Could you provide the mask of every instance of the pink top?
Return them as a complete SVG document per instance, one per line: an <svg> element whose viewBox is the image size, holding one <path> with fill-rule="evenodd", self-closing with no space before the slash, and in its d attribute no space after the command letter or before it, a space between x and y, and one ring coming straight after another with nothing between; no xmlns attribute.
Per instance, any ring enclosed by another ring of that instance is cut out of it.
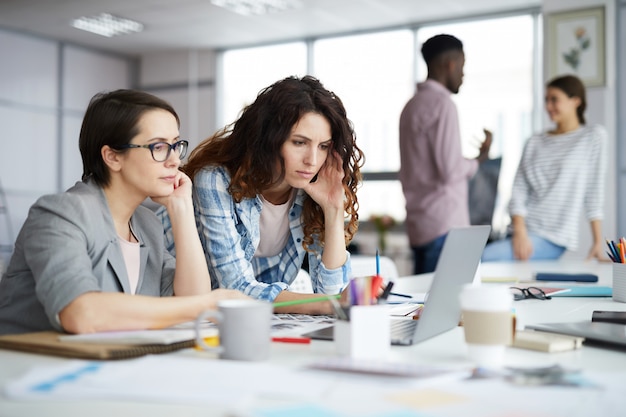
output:
<svg viewBox="0 0 626 417"><path fill-rule="evenodd" d="M405 196L407 213L406 226L410 244L416 246L425 244L448 232L453 227L469 226L468 189L468 181L478 169L478 160L464 158L462 154L457 110L448 90L438 82L430 79L417 85L417 92L408 102L401 113L399 130L401 165L399 176Z"/></svg>
<svg viewBox="0 0 626 417"><path fill-rule="evenodd" d="M139 279L140 267L140 244L137 242L130 242L118 236L123 257L125 262L131 293L135 295Z"/></svg>

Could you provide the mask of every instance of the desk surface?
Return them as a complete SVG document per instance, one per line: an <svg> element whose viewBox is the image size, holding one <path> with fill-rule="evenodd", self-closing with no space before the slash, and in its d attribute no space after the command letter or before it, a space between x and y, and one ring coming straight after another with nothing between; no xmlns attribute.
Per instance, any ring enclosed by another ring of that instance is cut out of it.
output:
<svg viewBox="0 0 626 417"><path fill-rule="evenodd" d="M563 400L552 402L546 406L547 415L557 416L596 415L622 415L626 405L626 390L621 390L621 384L626 385L626 352L584 346L578 350L554 354L510 348L506 352L506 364L512 366L547 366L556 364L580 370L599 379L611 389L600 390L572 388L537 391L556 396L564 395ZM16 401L1 395L0 400L0 416L82 416L88 414L92 416L128 415L156 417L182 413L187 416L271 416L280 414L254 414L258 408L269 407L297 406L298 402L293 402L289 399L247 398L244 404L185 404L154 401L91 400L71 401ZM550 301L526 300L514 303L518 319L522 324L546 322L589 320L593 310L626 310L626 304L614 302L609 298L556 298ZM411 347L392 346L390 361L412 364L437 365L455 368L467 368L471 365L466 357L466 348L461 327ZM451 398L459 392L453 392L456 382L439 391L426 380L415 386L407 380L393 380L388 377L358 376L361 381L341 373L328 372L325 377L330 391L315 403L332 404L337 414L317 412L317 415L358 415L342 409L340 395L345 388L348 397L350 384L367 382L371 385L407 387L418 391L411 398L419 398L426 391L430 402L435 398ZM529 388L501 385L501 394L490 397L488 406L477 401L470 401L465 404L434 407L424 410L409 404L409 411L395 416L442 415L458 415L460 409L467 416L487 415L490 406L501 407L501 415L519 410L512 405L528 400ZM595 263L546 263L482 264L481 271L482 276L517 276L524 280L536 271L594 272L600 276L600 285L610 285L611 265ZM273 344L271 357L267 365L285 367L292 370L301 368L313 361L333 357L335 353L333 342L313 341L310 345ZM68 359L0 350L0 389L34 367L70 363ZM428 275L400 278L395 282L399 291L424 292L428 287L433 276ZM200 364L213 358L192 349L162 356L195 358ZM177 386L180 381L165 378L162 383L164 392ZM465 382L468 395L487 395L472 391L479 383ZM392 416L373 407L372 416ZM537 417L544 414L532 408L519 415L534 415L529 411L537 411ZM620 389L623 395L615 395Z"/></svg>

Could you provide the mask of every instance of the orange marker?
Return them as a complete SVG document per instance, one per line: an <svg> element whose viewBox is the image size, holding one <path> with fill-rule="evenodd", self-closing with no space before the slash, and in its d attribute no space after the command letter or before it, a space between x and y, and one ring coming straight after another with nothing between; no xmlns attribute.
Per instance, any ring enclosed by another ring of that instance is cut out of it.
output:
<svg viewBox="0 0 626 417"><path fill-rule="evenodd" d="M308 344L312 343L310 338L302 337L272 337L272 342L290 343L303 344Z"/></svg>

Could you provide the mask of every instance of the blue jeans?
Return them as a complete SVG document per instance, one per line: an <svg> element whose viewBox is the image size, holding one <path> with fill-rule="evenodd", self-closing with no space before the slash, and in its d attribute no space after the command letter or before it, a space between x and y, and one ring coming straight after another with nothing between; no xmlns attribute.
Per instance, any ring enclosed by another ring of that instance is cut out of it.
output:
<svg viewBox="0 0 626 417"><path fill-rule="evenodd" d="M413 246L412 248L414 259L414 274L426 273L435 271L440 254L446 238L447 234L445 234L428 243L420 246Z"/></svg>
<svg viewBox="0 0 626 417"><path fill-rule="evenodd" d="M529 233L529 237L533 247L533 252L529 260L556 260L565 252L566 248L555 244L539 236ZM515 260L513 252L512 239L509 235L507 238L490 243L486 246L481 259L483 262L496 261L508 261Z"/></svg>

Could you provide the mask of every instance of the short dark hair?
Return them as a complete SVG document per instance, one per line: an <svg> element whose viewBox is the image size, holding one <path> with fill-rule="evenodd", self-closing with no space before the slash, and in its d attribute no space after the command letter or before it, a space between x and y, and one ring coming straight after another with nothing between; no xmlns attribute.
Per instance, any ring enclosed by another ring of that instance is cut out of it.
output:
<svg viewBox="0 0 626 417"><path fill-rule="evenodd" d="M445 34L440 34L430 38L422 45L421 52L424 59L428 66L436 58L443 53L452 50L463 51L463 44L459 39L451 35Z"/></svg>
<svg viewBox="0 0 626 417"><path fill-rule="evenodd" d="M584 113L586 109L586 93L584 84L579 78L573 75L563 75L555 78L548 82L547 87L556 88L564 92L569 98L578 97L580 100L580 105L576 108L578 120L580 124L585 124L585 120Z"/></svg>
<svg viewBox="0 0 626 417"><path fill-rule="evenodd" d="M113 148L130 143L133 137L139 133L137 125L144 113L151 110L160 109L167 111L173 115L180 127L180 119L171 105L158 97L142 91L121 89L110 92L102 92L95 95L91 100L84 116L79 138L79 147L83 164L82 180L91 179L101 187L108 185L110 180L110 173L101 155L101 148L107 145Z"/></svg>

